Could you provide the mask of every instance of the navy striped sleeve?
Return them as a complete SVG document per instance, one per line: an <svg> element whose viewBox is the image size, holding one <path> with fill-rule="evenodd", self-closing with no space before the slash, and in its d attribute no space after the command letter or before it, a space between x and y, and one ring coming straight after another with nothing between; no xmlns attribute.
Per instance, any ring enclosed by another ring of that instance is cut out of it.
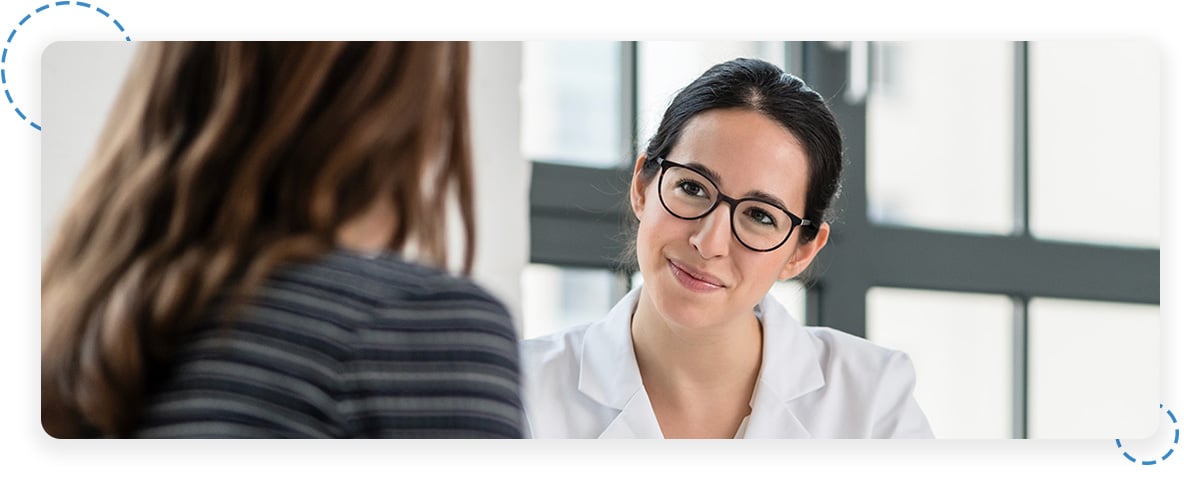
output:
<svg viewBox="0 0 1200 480"><path fill-rule="evenodd" d="M213 323L191 338L149 401L137 437L362 438L518 438L526 436L520 393L517 340L511 317L500 302L469 280L393 258L367 258L338 250L317 262L285 269L264 283L254 301L242 308L226 330Z"/></svg>

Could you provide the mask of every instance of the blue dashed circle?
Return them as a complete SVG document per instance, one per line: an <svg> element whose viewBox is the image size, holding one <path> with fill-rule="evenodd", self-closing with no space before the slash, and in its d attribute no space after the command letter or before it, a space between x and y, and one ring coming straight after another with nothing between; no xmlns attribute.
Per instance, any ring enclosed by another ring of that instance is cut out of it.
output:
<svg viewBox="0 0 1200 480"><path fill-rule="evenodd" d="M78 1L57 1L37 7L32 14L26 14L11 31L6 38L0 58L0 85L4 90L4 94L8 104L22 121L27 121L35 130L42 131L41 125L29 119L27 114L21 110L14 100L13 96L8 87L7 80L7 68L6 64L9 48L21 28L36 15L46 11L50 11L52 7L66 7L73 6L92 10L110 21L122 34L126 33L124 26L108 12L98 6L94 6L90 3ZM130 36L124 35L124 41L131 42Z"/></svg>
<svg viewBox="0 0 1200 480"><path fill-rule="evenodd" d="M1174 452L1175 446L1178 445L1180 433L1178 427L1174 427L1174 436L1172 446L1160 457L1140 461L1141 465L1154 465L1159 462L1167 460ZM1121 449L1123 456L1131 462L1135 463L1139 463L1138 459L1133 456L1125 450L1119 437L1116 441L1116 446ZM1165 411L1174 426L1178 424L1176 417L1171 410L1167 409ZM1164 408L1162 404L1158 407L1162 409Z"/></svg>

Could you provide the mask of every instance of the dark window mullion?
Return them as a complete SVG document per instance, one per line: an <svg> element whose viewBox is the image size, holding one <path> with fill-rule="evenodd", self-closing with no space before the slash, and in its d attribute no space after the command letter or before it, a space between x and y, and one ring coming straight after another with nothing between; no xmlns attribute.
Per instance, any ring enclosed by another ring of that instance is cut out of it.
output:
<svg viewBox="0 0 1200 480"><path fill-rule="evenodd" d="M817 281L809 300L820 313L805 321L811 325L829 326L858 336L866 337L866 292L874 280L868 277L869 261L860 252L867 251L873 241L872 228L867 217L866 194L866 102L851 104L846 101L844 90L848 81L848 50L827 42L804 42L801 56L804 81L826 99L843 132L845 153L841 194L831 207L832 225L829 242L810 268Z"/></svg>
<svg viewBox="0 0 1200 480"><path fill-rule="evenodd" d="M1014 193L1014 235L1022 237L1030 237L1030 218L1031 207L1030 198L1029 119L1028 42L1014 42L1014 118L1013 133L1014 175L1013 179Z"/></svg>
<svg viewBox="0 0 1200 480"><path fill-rule="evenodd" d="M638 77L638 42L628 41L620 44L619 62L620 86L620 130L622 134L621 143L619 150L626 157L616 164L623 168L630 166L639 153L638 136L638 102L639 94L637 85Z"/></svg>
<svg viewBox="0 0 1200 480"><path fill-rule="evenodd" d="M1019 296L1010 296L1013 306L1013 339L1012 343L1013 353L1012 384L1012 438L1023 439L1028 437L1028 325L1028 311L1029 297Z"/></svg>
<svg viewBox="0 0 1200 480"><path fill-rule="evenodd" d="M1024 240L1032 240L1030 215L1031 211L1029 175L1029 117L1028 42L1019 41L1014 43L1013 69L1014 73L1013 95L1014 99L1013 124L1014 206L1014 235ZM1013 399L1012 412L1013 426L1012 437L1020 439L1028 438L1028 408L1029 404L1028 387L1029 358L1028 353L1028 313L1029 295L1012 296L1014 313L1013 338L1013 370L1012 381Z"/></svg>
<svg viewBox="0 0 1200 480"><path fill-rule="evenodd" d="M632 177L632 164L640 153L640 147L638 138L639 130L638 104L639 100L638 77L638 58L639 44L635 41L621 42L620 60L621 66L621 107L620 111L622 128L624 135L622 148L618 151L626 152L626 159L618 163L626 169L628 177ZM615 271L614 274L622 277L625 293L633 288L633 275L632 271L637 269L637 265L632 265L625 271ZM623 224L617 224L618 234L629 226ZM617 303L623 295L613 298L613 304Z"/></svg>

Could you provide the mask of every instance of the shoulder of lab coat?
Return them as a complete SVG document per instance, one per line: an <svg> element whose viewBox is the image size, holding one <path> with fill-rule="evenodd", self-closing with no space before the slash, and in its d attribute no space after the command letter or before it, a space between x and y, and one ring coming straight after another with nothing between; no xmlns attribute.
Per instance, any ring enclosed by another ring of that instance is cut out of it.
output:
<svg viewBox="0 0 1200 480"><path fill-rule="evenodd" d="M915 386L915 370L907 354L880 346L859 337L827 327L805 327L788 314L782 305L769 294L759 306L764 327L764 357L758 387L780 396L779 401L814 438L933 438L933 433L913 394ZM751 425L757 412L752 410Z"/></svg>
<svg viewBox="0 0 1200 480"><path fill-rule="evenodd" d="M744 438L932 438L927 421L911 395L916 376L907 355L830 328L802 326L769 294L757 308L764 327L763 361ZM630 318L641 289L633 289L602 320L522 342L521 347L526 413L533 438L663 438L641 380L630 337Z"/></svg>
<svg viewBox="0 0 1200 480"><path fill-rule="evenodd" d="M524 401L531 436L535 438L597 438L614 437L637 438L662 438L644 389L633 351L630 329L630 320L640 289L634 289L613 307L604 319L588 324L575 326L553 334L521 342Z"/></svg>

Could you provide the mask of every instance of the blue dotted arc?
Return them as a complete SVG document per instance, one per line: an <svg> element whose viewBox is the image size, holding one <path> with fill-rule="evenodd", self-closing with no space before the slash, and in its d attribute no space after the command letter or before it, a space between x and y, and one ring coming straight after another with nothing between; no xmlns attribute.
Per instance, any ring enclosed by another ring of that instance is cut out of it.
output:
<svg viewBox="0 0 1200 480"><path fill-rule="evenodd" d="M7 83L7 68L6 64L9 47L17 36L20 28L37 15L47 11L53 11L51 7L68 7L73 5L78 8L93 9L97 13L107 19L123 34L126 33L123 25L107 11L90 3L78 1L57 1L52 4L48 3L36 8L32 14L26 14L11 31L7 36L0 58L0 85L4 90L5 98L16 114L23 121L27 121L35 129L41 132L42 126L31 120L17 105ZM127 43L132 40L127 34L124 39Z"/></svg>
<svg viewBox="0 0 1200 480"><path fill-rule="evenodd" d="M1172 446L1160 457L1140 461L1141 465L1154 465L1159 462L1167 460L1174 452L1175 448L1179 443L1180 431L1177 426L1174 429L1174 436ZM1139 463L1138 459L1126 452L1120 439L1116 439L1116 446L1122 450L1122 454L1126 459L1135 464ZM1179 425L1174 413L1169 409L1165 410L1173 425ZM1158 408L1163 409L1164 407L1161 403Z"/></svg>

